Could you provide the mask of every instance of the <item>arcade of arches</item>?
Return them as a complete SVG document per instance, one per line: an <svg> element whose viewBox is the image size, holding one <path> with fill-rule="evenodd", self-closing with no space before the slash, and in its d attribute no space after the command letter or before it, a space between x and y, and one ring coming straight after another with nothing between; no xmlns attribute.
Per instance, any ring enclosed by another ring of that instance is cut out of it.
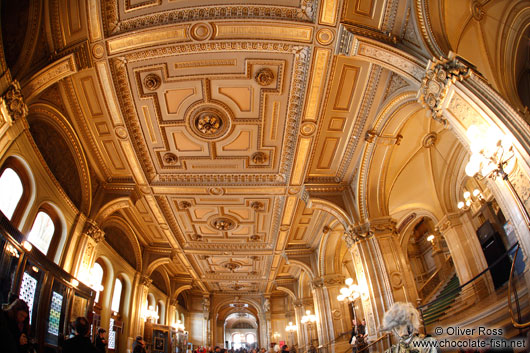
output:
<svg viewBox="0 0 530 353"><path fill-rule="evenodd" d="M352 318L366 319L368 335L372 342L383 335L378 331L384 312L395 302L404 301L420 306L436 298L451 283L463 284L473 279L432 322L424 322L428 333L431 324L502 327L508 338L517 334L507 308L507 280L513 252L493 270L481 273L518 242L521 250L515 275L522 320L528 320L530 233L525 215L530 207L530 4L524 0L254 0L250 6L244 0L47 0L3 0L1 4L0 119L0 209L29 240L50 259L98 292L94 310L103 329L122 323L111 349L126 353L137 335L142 335L146 319L162 325L181 325L193 345L238 347L243 345L265 347L280 340L305 351L310 343L330 353L348 351ZM505 137L499 147L514 155L505 166L510 179L468 176L466 166L476 148L472 131L491 131ZM351 304L337 299L347 277L359 286L361 296ZM381 351L393 341L386 336L370 350ZM315 315L315 323L302 324L306 310ZM293 333L285 329L290 321L297 327Z"/></svg>

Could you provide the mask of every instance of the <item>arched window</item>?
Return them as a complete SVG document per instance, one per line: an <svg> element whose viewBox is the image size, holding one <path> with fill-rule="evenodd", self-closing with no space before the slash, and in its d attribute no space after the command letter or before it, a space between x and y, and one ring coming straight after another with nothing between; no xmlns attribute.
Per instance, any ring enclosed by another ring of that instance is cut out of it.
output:
<svg viewBox="0 0 530 353"><path fill-rule="evenodd" d="M246 336L246 343L251 344L253 344L255 342L255 338L254 334L250 333L249 332Z"/></svg>
<svg viewBox="0 0 530 353"><path fill-rule="evenodd" d="M92 288L96 290L96 294L95 301L97 303L99 302L100 294L103 289L102 283L104 274L104 270L100 264L96 262L93 266L91 272L90 270L91 283L90 283Z"/></svg>
<svg viewBox="0 0 530 353"><path fill-rule="evenodd" d="M112 299L111 310L114 312L120 312L120 308L122 289L122 283L121 281L118 277L115 282L114 291Z"/></svg>
<svg viewBox="0 0 530 353"><path fill-rule="evenodd" d="M0 199L0 209L8 219L11 219L19 202L22 197L23 191L23 185L21 180L17 173L11 168L6 168L2 173L0 177L0 195L3 195Z"/></svg>
<svg viewBox="0 0 530 353"><path fill-rule="evenodd" d="M32 228L28 235L28 240L38 249L49 258L53 259L58 247L61 235L61 226L58 215L52 207L48 205L43 205L36 215Z"/></svg>
<svg viewBox="0 0 530 353"><path fill-rule="evenodd" d="M47 254L51 241L55 231L55 226L53 221L49 215L45 212L39 211L36 217L31 230L28 237L28 240L43 253Z"/></svg>
<svg viewBox="0 0 530 353"><path fill-rule="evenodd" d="M28 204L30 196L30 184L28 174L26 169L18 159L13 157L9 157L0 169L0 198L0 209L13 225L17 226L20 222L22 215Z"/></svg>

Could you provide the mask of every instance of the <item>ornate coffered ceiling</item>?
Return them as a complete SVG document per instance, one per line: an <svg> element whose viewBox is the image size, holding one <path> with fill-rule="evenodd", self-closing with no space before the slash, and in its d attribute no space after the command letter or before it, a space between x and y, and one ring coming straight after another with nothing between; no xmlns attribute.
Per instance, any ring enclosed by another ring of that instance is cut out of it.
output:
<svg viewBox="0 0 530 353"><path fill-rule="evenodd" d="M357 178L358 164L368 131L376 118L381 105L414 86L413 77L391 74L378 52L352 56L353 36L383 38L386 44L396 40L389 32L414 40L414 36L407 31L411 8L396 1L360 0L254 0L250 6L243 0L194 1L172 0L89 0L85 2L66 0L64 8L53 0L49 10L58 15L51 23L50 47L59 59L42 71L50 79L60 80L54 90L79 135L95 175L101 180L105 194L96 201L100 219L117 212L132 225L142 247L157 250L155 259L170 257L164 264L171 277L193 280L195 287L205 292L247 292L251 294L271 293L277 281L295 281L302 268L295 263L311 263L311 256L319 245L323 228L334 219L321 209L311 207L310 198L324 199L351 213L354 197L350 184ZM26 82L39 93L51 90L41 76L32 76ZM303 260L289 263L292 256ZM127 201L112 201L127 196Z"/></svg>

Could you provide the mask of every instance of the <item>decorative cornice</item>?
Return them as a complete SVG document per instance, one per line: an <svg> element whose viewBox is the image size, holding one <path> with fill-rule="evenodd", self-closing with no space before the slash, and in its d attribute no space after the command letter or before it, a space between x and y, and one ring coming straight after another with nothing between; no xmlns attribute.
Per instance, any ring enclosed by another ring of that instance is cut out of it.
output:
<svg viewBox="0 0 530 353"><path fill-rule="evenodd" d="M418 93L418 100L425 108L429 110L433 119L446 125L446 121L443 117L442 107L450 86L457 81L462 81L470 76L472 67L469 63L460 58L454 53L450 52L448 58L433 59L428 63L425 75L422 81L420 89Z"/></svg>
<svg viewBox="0 0 530 353"><path fill-rule="evenodd" d="M213 21L225 19L262 19L292 21L303 22L313 22L318 8L317 0L302 0L299 8L290 7L249 5L241 6L207 6L192 8L180 9L169 11L160 12L142 16L136 16L130 19L124 20L119 19L118 1L113 0L104 0L101 7L104 27L107 36L111 36L141 29L185 22L204 21Z"/></svg>

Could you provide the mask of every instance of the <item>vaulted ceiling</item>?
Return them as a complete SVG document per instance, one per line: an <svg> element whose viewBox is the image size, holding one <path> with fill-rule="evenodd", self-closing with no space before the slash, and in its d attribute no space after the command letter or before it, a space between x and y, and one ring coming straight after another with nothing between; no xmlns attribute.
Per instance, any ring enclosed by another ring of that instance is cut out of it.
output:
<svg viewBox="0 0 530 353"><path fill-rule="evenodd" d="M65 116L78 137L90 169L91 207L86 216L99 220L112 215L125 219L143 252L143 272L157 260L172 279L193 283L194 288L207 292L271 293L278 282L296 281L304 263L311 268L315 249L319 246L324 227L334 219L327 211L311 206L311 199L323 199L338 205L354 220L359 169L365 147L376 139L388 146L403 144L398 135L379 136L372 130L382 108L405 96L412 102L418 86L410 76L399 75L369 60L349 56L344 48L351 44L354 36L369 38L416 53L421 63L429 56L418 33L412 1L357 0L254 0L250 6L244 0L168 0L58 0L46 2L30 1L27 20L35 30L27 35L20 54L33 59L15 65L30 104L46 103ZM55 85L43 79L43 72L51 76L64 75Z"/></svg>

